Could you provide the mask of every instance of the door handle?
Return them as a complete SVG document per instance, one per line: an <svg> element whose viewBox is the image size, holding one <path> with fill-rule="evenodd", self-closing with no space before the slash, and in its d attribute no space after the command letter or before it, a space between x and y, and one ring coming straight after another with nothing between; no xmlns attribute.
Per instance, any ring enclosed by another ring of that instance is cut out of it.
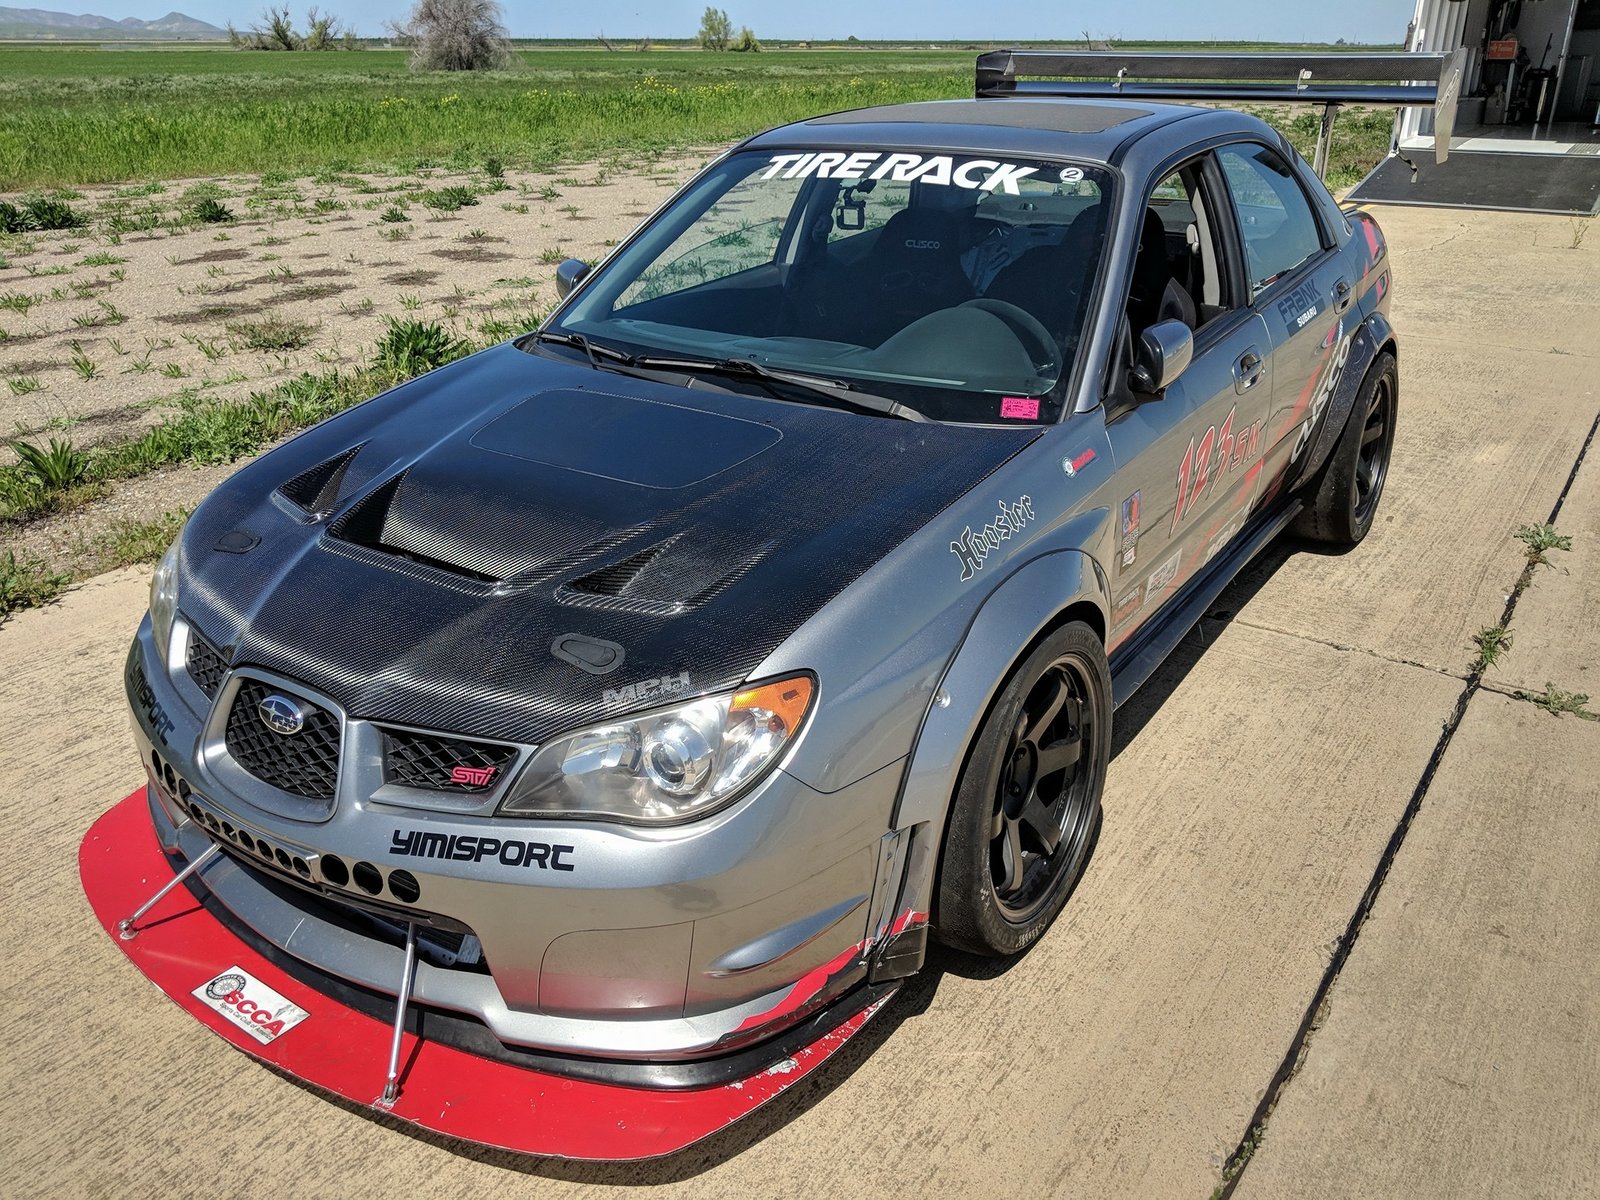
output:
<svg viewBox="0 0 1600 1200"><path fill-rule="evenodd" d="M1251 389L1259 380L1264 369L1264 360L1259 353L1253 348L1246 351L1235 363L1233 369L1236 393L1242 394Z"/></svg>
<svg viewBox="0 0 1600 1200"><path fill-rule="evenodd" d="M1349 308L1353 299L1353 294L1349 282L1342 278L1336 281L1333 288L1334 296L1333 296L1335 312L1341 315Z"/></svg>

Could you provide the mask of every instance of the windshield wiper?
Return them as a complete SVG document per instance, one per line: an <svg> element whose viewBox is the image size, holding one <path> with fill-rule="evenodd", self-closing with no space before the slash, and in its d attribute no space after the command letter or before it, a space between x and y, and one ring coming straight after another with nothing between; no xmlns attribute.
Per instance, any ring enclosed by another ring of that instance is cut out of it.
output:
<svg viewBox="0 0 1600 1200"><path fill-rule="evenodd" d="M635 364L635 356L601 343L596 343L581 333L557 331L539 331L534 334L534 341L571 346L583 351L595 369L604 369L601 358L626 366Z"/></svg>
<svg viewBox="0 0 1600 1200"><path fill-rule="evenodd" d="M929 419L920 411L882 396L862 391L846 381L799 372L770 368L747 359L729 358L721 360L640 355L632 358L628 365L645 368L720 375L757 381L776 397L782 398L772 384L783 384L824 400L834 407L845 407L917 422L925 422Z"/></svg>

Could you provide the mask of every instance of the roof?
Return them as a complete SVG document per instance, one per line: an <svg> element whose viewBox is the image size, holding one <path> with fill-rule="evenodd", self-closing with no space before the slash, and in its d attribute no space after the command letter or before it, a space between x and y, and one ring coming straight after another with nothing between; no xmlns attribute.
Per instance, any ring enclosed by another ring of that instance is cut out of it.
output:
<svg viewBox="0 0 1600 1200"><path fill-rule="evenodd" d="M1067 156L1110 163L1122 145L1177 121L1217 111L1185 105L1045 98L930 101L860 109L820 116L773 129L752 138L745 145L759 149L782 147L897 147Z"/></svg>

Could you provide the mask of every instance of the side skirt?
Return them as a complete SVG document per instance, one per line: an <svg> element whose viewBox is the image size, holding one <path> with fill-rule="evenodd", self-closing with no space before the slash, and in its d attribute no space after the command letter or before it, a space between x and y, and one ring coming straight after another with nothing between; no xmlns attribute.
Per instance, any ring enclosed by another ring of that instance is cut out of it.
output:
<svg viewBox="0 0 1600 1200"><path fill-rule="evenodd" d="M1183 588L1170 604L1141 628L1111 656L1110 665L1113 681L1113 707L1119 707L1129 700L1167 658L1236 576L1293 521L1302 509L1302 502L1297 497L1278 510L1258 518L1242 532L1240 538Z"/></svg>

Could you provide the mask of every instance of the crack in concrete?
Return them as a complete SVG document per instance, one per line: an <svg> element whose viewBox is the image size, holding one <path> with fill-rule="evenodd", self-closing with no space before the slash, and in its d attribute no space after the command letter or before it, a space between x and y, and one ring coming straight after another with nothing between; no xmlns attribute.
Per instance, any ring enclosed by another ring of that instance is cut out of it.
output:
<svg viewBox="0 0 1600 1200"><path fill-rule="evenodd" d="M1265 1137L1272 1113L1279 1099L1309 1053L1311 1037L1322 1024L1332 1003L1331 991L1351 953L1393 865L1473 696L1483 687L1484 664L1479 663L1467 677L1425 768L1383 851L1284 1056L1264 1092L1224 1170L1213 1200L1229 1200ZM1600 428L1600 415L1596 416L1546 521L1554 526ZM1527 561L1507 599L1497 627L1508 630L1519 600L1537 565Z"/></svg>
<svg viewBox="0 0 1600 1200"><path fill-rule="evenodd" d="M1236 624L1297 639L1334 649L1338 651L1363 654L1385 662L1416 668L1464 682L1468 676L1461 671L1385 653L1364 647L1318 637L1298 631L1234 616L1231 621Z"/></svg>

